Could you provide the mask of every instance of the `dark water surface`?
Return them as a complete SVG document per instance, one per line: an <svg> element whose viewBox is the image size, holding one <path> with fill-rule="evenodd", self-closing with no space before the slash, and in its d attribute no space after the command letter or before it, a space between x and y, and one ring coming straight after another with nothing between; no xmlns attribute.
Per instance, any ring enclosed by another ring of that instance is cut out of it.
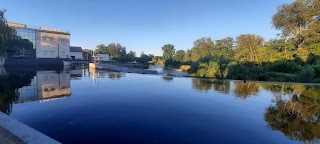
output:
<svg viewBox="0 0 320 144"><path fill-rule="evenodd" d="M135 143L139 144L162 143L185 143L202 144L225 143L284 144L289 143L320 142L320 87L310 85L263 83L249 83L192 78L175 78L152 75L129 74L98 71L76 70L50 71L8 71L2 69L0 79L0 110L14 118L47 135L63 143L118 143L122 144Z"/></svg>

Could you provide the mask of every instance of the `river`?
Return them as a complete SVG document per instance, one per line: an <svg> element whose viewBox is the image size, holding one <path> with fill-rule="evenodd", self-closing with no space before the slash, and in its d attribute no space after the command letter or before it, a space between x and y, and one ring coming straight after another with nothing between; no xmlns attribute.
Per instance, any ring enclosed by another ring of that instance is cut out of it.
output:
<svg viewBox="0 0 320 144"><path fill-rule="evenodd" d="M157 75L146 75L127 73L120 73L82 69L70 70L31 70L27 71L2 69L0 79L0 110L16 119L62 143L112 143L116 144L137 143L141 144L160 143L187 143L198 144L229 143L264 144L277 143L281 144L288 143L297 143L320 142L320 86L314 85L249 82L245 83L237 81L224 81L209 79L161 76Z"/></svg>

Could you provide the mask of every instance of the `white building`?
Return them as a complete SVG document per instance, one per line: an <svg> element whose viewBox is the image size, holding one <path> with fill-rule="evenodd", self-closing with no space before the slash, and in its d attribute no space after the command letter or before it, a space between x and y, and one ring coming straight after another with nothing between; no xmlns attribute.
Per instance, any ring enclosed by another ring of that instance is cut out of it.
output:
<svg viewBox="0 0 320 144"><path fill-rule="evenodd" d="M24 42L28 43L32 43L33 49L35 49L35 54L36 58L70 58L70 34L68 31L60 29L49 28L41 27L33 27L35 28L28 27L24 24L23 24L8 22L8 26L16 30L17 36ZM24 47L19 48L24 50Z"/></svg>
<svg viewBox="0 0 320 144"><path fill-rule="evenodd" d="M83 60L83 51L81 47L70 46L70 59L77 60Z"/></svg>
<svg viewBox="0 0 320 144"><path fill-rule="evenodd" d="M109 61L109 54L96 54L95 58L93 59L100 61Z"/></svg>

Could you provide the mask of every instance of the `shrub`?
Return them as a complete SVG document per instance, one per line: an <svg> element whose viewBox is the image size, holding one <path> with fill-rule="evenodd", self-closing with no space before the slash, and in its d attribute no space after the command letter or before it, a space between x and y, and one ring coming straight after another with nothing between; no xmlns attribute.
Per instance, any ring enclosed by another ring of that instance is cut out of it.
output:
<svg viewBox="0 0 320 144"><path fill-rule="evenodd" d="M228 71L227 78L232 79L241 80L246 79L247 72L245 66L242 64L232 64L228 66Z"/></svg>
<svg viewBox="0 0 320 144"><path fill-rule="evenodd" d="M298 80L301 82L312 82L315 75L315 71L311 66L307 65L308 66L304 66L302 70L299 72L298 76Z"/></svg>
<svg viewBox="0 0 320 144"><path fill-rule="evenodd" d="M320 78L317 78L313 80L313 83L320 83Z"/></svg>
<svg viewBox="0 0 320 144"><path fill-rule="evenodd" d="M258 78L259 81L270 81L285 82L295 82L296 76L292 74L274 73L276 72L268 72L266 73L260 74Z"/></svg>
<svg viewBox="0 0 320 144"><path fill-rule="evenodd" d="M316 64L318 65L314 65L313 67L315 71L315 75L316 73L315 77L320 77L320 64Z"/></svg>
<svg viewBox="0 0 320 144"><path fill-rule="evenodd" d="M199 67L200 63L198 62L195 62L191 63L191 66L189 70L188 71L189 74L196 73Z"/></svg>
<svg viewBox="0 0 320 144"><path fill-rule="evenodd" d="M271 71L277 72L288 73L294 73L299 72L301 68L299 68L301 67L294 62L290 61L279 61L275 63L270 66L269 69Z"/></svg>

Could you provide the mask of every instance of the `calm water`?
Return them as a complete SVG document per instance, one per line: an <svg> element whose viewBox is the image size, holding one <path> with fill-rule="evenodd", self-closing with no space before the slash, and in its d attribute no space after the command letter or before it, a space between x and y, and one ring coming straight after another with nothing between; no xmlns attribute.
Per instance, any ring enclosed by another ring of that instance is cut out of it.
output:
<svg viewBox="0 0 320 144"><path fill-rule="evenodd" d="M259 83L248 83L229 81L219 81L206 79L188 78L177 78L148 75L118 73L98 71L76 70L52 71L18 71L0 69L0 109L16 119L45 134L63 143L118 143L122 144L133 143L145 144L156 143L186 143L201 144L224 143L260 143L274 144L320 142L320 86Z"/></svg>

